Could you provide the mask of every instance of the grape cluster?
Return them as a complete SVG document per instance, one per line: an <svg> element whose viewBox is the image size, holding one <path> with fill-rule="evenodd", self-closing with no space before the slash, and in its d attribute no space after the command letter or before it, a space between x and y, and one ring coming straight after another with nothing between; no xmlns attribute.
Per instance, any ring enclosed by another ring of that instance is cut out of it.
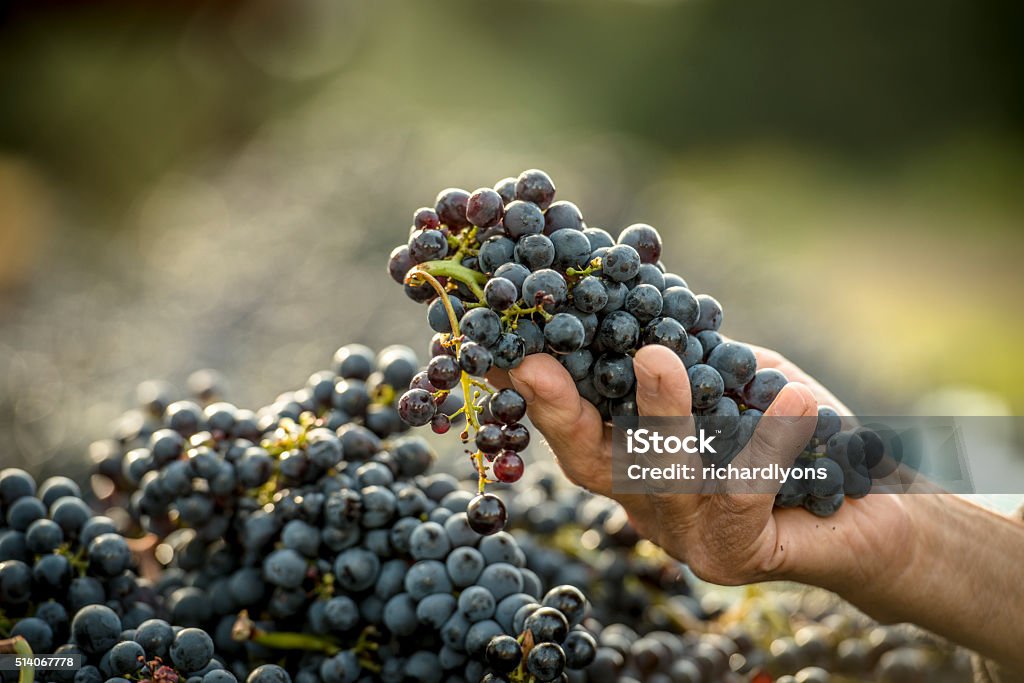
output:
<svg viewBox="0 0 1024 683"><path fill-rule="evenodd" d="M218 390L194 391L191 400L177 401L155 383L145 383L139 391L145 421L126 416L117 439L94 447L98 471L107 479L105 500L132 529L156 538L165 566L156 587L170 622L210 633L219 661L241 678L256 665L282 663L295 681L339 683L361 680L479 681L489 673L525 681L559 680L563 671L588 665L587 635L579 628L588 600L573 586L544 584L527 566L516 539L500 531L503 519L480 533L480 518L493 496L479 500L448 475L428 473L436 455L422 438L401 434L407 428L398 417L395 386L406 386L421 374L413 351L392 346L378 354L353 344L335 353L333 369L315 373L303 389L280 396L273 404L253 412L224 403ZM523 415L526 408L503 397L492 400L498 415Z"/></svg>
<svg viewBox="0 0 1024 683"><path fill-rule="evenodd" d="M94 514L82 497L79 486L65 477L51 477L38 486L29 473L12 468L0 471L0 512L4 513L0 533L0 632L8 649L23 654L32 653L79 654L85 663L78 671L48 671L46 680L58 683L98 683L125 680L202 683L232 683L237 680L215 657L212 637L202 629L173 626L163 619L169 609L158 585L139 575L132 549L139 550L139 542L124 538L115 519Z"/></svg>
<svg viewBox="0 0 1024 683"><path fill-rule="evenodd" d="M418 374L414 353L396 346L376 355L364 347L348 346L336 353L334 369L315 374L306 386L257 411L226 407L208 372L193 398L192 420L153 382L139 387L144 421L134 411L121 420L116 439L94 446L98 476L91 481L106 506L104 517L93 513L75 482L57 476L37 486L28 473L11 469L0 472L0 636L23 640L33 652L81 653L86 665L76 673L44 672L52 683L232 683L325 683L406 681L503 682L761 681L776 675L811 683L836 670L854 680L903 680L944 670L950 656L923 640L855 621L836 610L793 618L803 625L787 633L764 627L790 618L735 618L735 611L700 596L681 566L635 533L618 504L565 485L550 466L538 466L502 496L513 520L510 530L480 534L468 514L477 496L449 475L429 472L435 456L425 441L367 417L395 407L395 389ZM513 393L487 392L481 425L495 425L494 410L515 425L525 407ZM764 600L741 609L798 615L807 608ZM187 511L201 498L204 515ZM163 453L167 443L177 444L172 459Z"/></svg>
<svg viewBox="0 0 1024 683"><path fill-rule="evenodd" d="M714 465L725 465L744 447L759 419L788 380L777 368L759 368L752 348L720 335L724 309L712 295L692 293L687 282L662 264L663 241L653 226L637 223L625 228L616 239L604 229L587 226L576 204L555 200L555 185L544 171L533 169L473 192L452 188L439 192L434 206L416 210L408 241L391 252L387 271L414 301L427 305L427 322L435 332L428 371L416 377L399 401L399 416L411 426L430 425L437 433L447 432L453 419L467 419L462 441L472 442L479 483L480 529L499 528L507 516L498 501L484 492L487 483L515 481L522 473L522 462L515 453L530 437L520 424L526 403L511 389L495 392L483 379L491 369L515 369L529 354L548 353L557 358L572 378L580 395L590 401L605 419L637 415L633 354L644 345L660 344L677 353L685 366L691 389L693 415L729 426L730 448L720 451ZM817 432L797 465L817 472L791 478L777 499L780 506L803 506L820 516L834 514L846 496L864 496L871 487L870 468L881 460L881 441L865 430L840 432L841 420L834 409L821 406ZM461 400L451 401L454 390L461 389ZM826 477L814 480L819 467Z"/></svg>
<svg viewBox="0 0 1024 683"><path fill-rule="evenodd" d="M397 440L395 448L385 451L381 440L398 436L407 429L395 410L395 387L406 386L420 365L415 353L406 347L391 346L377 354L363 345L345 345L334 354L333 368L315 372L301 389L279 395L273 402L254 412L221 400L219 382L197 382L190 378L193 397L175 401L168 386L160 382L144 382L138 390L141 407L122 416L117 438L92 445L97 472L112 483L111 499L123 505L141 528L163 537L180 526L193 529L201 542L211 543L234 534L231 524L247 511L236 508L268 503L280 490L295 490L322 477L341 462L375 463L410 477L422 473L432 464L432 452ZM199 374L207 380L216 376L208 370Z"/></svg>

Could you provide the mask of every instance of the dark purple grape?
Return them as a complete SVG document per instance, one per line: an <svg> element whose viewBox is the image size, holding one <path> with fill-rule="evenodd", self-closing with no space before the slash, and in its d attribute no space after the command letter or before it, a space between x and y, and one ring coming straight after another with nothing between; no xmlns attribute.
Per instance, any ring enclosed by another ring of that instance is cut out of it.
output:
<svg viewBox="0 0 1024 683"><path fill-rule="evenodd" d="M486 647L485 656L488 666L500 673L507 673L513 671L519 664L522 658L522 648L516 639L507 635L500 635L491 639Z"/></svg>
<svg viewBox="0 0 1024 683"><path fill-rule="evenodd" d="M704 353L703 360L706 362L715 348L723 342L723 339L718 332L711 330L702 330L693 335L699 340Z"/></svg>
<svg viewBox="0 0 1024 683"><path fill-rule="evenodd" d="M718 301L709 295L701 294L697 298L700 308L700 314L694 329L698 331L707 330L717 331L721 326L723 314L721 305Z"/></svg>
<svg viewBox="0 0 1024 683"><path fill-rule="evenodd" d="M438 297L428 305L427 314L428 320L428 324L434 332L445 333L450 333L452 330L449 315L442 299ZM465 309L462 301L455 296L449 296L448 299L455 315L457 321L461 320L465 313Z"/></svg>
<svg viewBox="0 0 1024 683"><path fill-rule="evenodd" d="M618 353L604 353L594 363L592 379L595 389L603 396L610 398L620 398L627 395L634 388L635 380L632 358L627 355Z"/></svg>
<svg viewBox="0 0 1024 683"><path fill-rule="evenodd" d="M866 467L862 466L852 469L844 470L844 480L843 491L845 496L854 499L861 498L870 493L872 482L870 471Z"/></svg>
<svg viewBox="0 0 1024 683"><path fill-rule="evenodd" d="M566 616L557 608L546 605L535 611L526 619L524 627L531 632L535 643L561 643L568 634L569 624Z"/></svg>
<svg viewBox="0 0 1024 683"><path fill-rule="evenodd" d="M663 306L661 315L678 320L687 331L694 329L700 316L700 307L697 297L688 289L684 287L671 286L662 291Z"/></svg>
<svg viewBox="0 0 1024 683"><path fill-rule="evenodd" d="M536 680L541 682L554 681L563 675L565 664L565 655L560 645L550 642L539 644L530 651L526 661L526 669Z"/></svg>
<svg viewBox="0 0 1024 683"><path fill-rule="evenodd" d="M462 375L462 371L456 359L447 355L443 355L432 358L428 365L426 373L430 384L440 390L448 390L453 388L458 385Z"/></svg>
<svg viewBox="0 0 1024 683"><path fill-rule="evenodd" d="M590 313L584 313L572 307L563 312L576 318L583 324L584 330L584 346L590 346L595 340L599 322L598 314Z"/></svg>
<svg viewBox="0 0 1024 683"><path fill-rule="evenodd" d="M512 281L499 276L495 276L488 280L484 288L484 292L485 300L488 306L498 311L505 311L517 302L519 296L519 292L517 286Z"/></svg>
<svg viewBox="0 0 1024 683"><path fill-rule="evenodd" d="M681 287L688 290L688 284L683 278L676 274L672 273L665 273L663 277L665 282L665 288L674 287Z"/></svg>
<svg viewBox="0 0 1024 683"><path fill-rule="evenodd" d="M531 202L543 209L548 209L554 198L556 189L552 180L544 171L537 169L530 169L520 174L516 181L515 190L517 199Z"/></svg>
<svg viewBox="0 0 1024 683"><path fill-rule="evenodd" d="M487 308L473 308L465 314L460 324L460 330L465 337L484 346L492 346L498 339L502 333L501 320L495 312Z"/></svg>
<svg viewBox="0 0 1024 683"><path fill-rule="evenodd" d="M513 483L521 478L525 468L522 458L515 451L505 451L496 458L492 466L495 478L499 481L505 483Z"/></svg>
<svg viewBox="0 0 1024 683"><path fill-rule="evenodd" d="M821 499L828 498L843 492L844 479L842 465L829 457L823 457L813 460L812 468L816 470L823 470L826 476L812 478L806 481L807 491L812 497Z"/></svg>
<svg viewBox="0 0 1024 683"><path fill-rule="evenodd" d="M411 256L408 245L402 245L397 247L391 252L388 263L388 272L391 278L398 284L404 284L405 277L409 270L417 264Z"/></svg>
<svg viewBox="0 0 1024 683"><path fill-rule="evenodd" d="M597 651L597 643L591 634L582 630L571 630L562 644L566 659L566 667L575 670L583 669L591 664L595 659ZM693 678L683 680L697 680Z"/></svg>
<svg viewBox="0 0 1024 683"><path fill-rule="evenodd" d="M804 503L804 507L813 514L819 517L829 517L835 514L839 510L843 503L845 497L842 490L832 496L825 498L821 498L809 495Z"/></svg>
<svg viewBox="0 0 1024 683"><path fill-rule="evenodd" d="M845 470L858 468L864 465L865 455L864 443L860 436L854 431L837 432L828 439L825 452L827 456L838 463Z"/></svg>
<svg viewBox="0 0 1024 683"><path fill-rule="evenodd" d="M632 246L619 244L609 248L602 257L602 271L605 276L616 282L625 282L631 280L638 274L641 263L640 256Z"/></svg>
<svg viewBox="0 0 1024 683"><path fill-rule="evenodd" d="M501 427L495 424L483 424L475 436L475 444L478 450L484 453L492 454L497 453L502 450L503 443Z"/></svg>
<svg viewBox="0 0 1024 683"><path fill-rule="evenodd" d="M489 403L491 413L501 424L509 424L517 422L525 416L527 409L526 401L515 389L502 389L491 396Z"/></svg>
<svg viewBox="0 0 1024 683"><path fill-rule="evenodd" d="M444 333L435 333L432 337L430 347L430 356L445 355L455 355L454 345L450 343L451 335Z"/></svg>
<svg viewBox="0 0 1024 683"><path fill-rule="evenodd" d="M546 310L553 310L565 303L568 297L568 288L564 277L556 271L548 269L543 269L532 273L525 279L522 289L522 298L526 306L531 307L542 303Z"/></svg>
<svg viewBox="0 0 1024 683"><path fill-rule="evenodd" d="M742 394L744 403L749 407L764 411L768 408L788 381L784 374L775 368L760 369L755 373L754 377L744 388Z"/></svg>
<svg viewBox="0 0 1024 683"><path fill-rule="evenodd" d="M436 412L436 407L432 394L422 389L413 389L404 393L399 400L398 407L399 415L405 423L414 426L420 426L428 424Z"/></svg>
<svg viewBox="0 0 1024 683"><path fill-rule="evenodd" d="M444 434L448 432L451 426L451 421L449 417L442 413L437 413L431 420L430 425L433 432L437 434Z"/></svg>
<svg viewBox="0 0 1024 683"><path fill-rule="evenodd" d="M521 264L513 262L509 262L498 267L493 274L493 278L503 278L512 282L515 286L517 291L521 291L525 279L530 273L529 269Z"/></svg>
<svg viewBox="0 0 1024 683"><path fill-rule="evenodd" d="M634 248L640 256L642 262L646 264L654 264L660 260L662 249L662 241L656 229L649 225L641 223L637 223L626 228L619 236L618 243L628 245Z"/></svg>
<svg viewBox="0 0 1024 683"><path fill-rule="evenodd" d="M599 228L586 228L582 231L588 239L591 246L591 252L601 248L609 248L615 245L615 239L606 231Z"/></svg>
<svg viewBox="0 0 1024 683"><path fill-rule="evenodd" d="M584 348L577 351L559 356L558 360L567 370L574 381L579 381L589 376L594 359L592 352L588 348Z"/></svg>
<svg viewBox="0 0 1024 683"><path fill-rule="evenodd" d="M594 276L587 276L576 283L572 290L573 302L576 308L585 313L595 313L601 311L608 302L608 293L607 289L600 279Z"/></svg>
<svg viewBox="0 0 1024 683"><path fill-rule="evenodd" d="M526 356L526 348L525 341L516 333L509 332L501 334L497 342L489 348L496 368L507 370L518 367Z"/></svg>
<svg viewBox="0 0 1024 683"><path fill-rule="evenodd" d="M561 230L583 231L585 225L582 214L579 208L571 202L562 200L551 204L545 211L545 225L544 232L549 235Z"/></svg>
<svg viewBox="0 0 1024 683"><path fill-rule="evenodd" d="M653 285L641 284L630 290L625 301L625 310L642 324L646 324L661 314L663 303L661 292Z"/></svg>
<svg viewBox="0 0 1024 683"><path fill-rule="evenodd" d="M438 229L441 224L440 218L435 210L429 207L421 207L414 212L413 221L413 225L415 229L420 230Z"/></svg>
<svg viewBox="0 0 1024 683"><path fill-rule="evenodd" d="M885 452L885 445L880 436L873 430L866 428L858 428L856 432L863 442L865 450L865 466L869 469L874 469L881 462Z"/></svg>
<svg viewBox="0 0 1024 683"><path fill-rule="evenodd" d="M487 188L480 188L473 192L467 200L466 217L471 224L484 228L496 225L501 221L504 209L504 202L502 198L495 190Z"/></svg>
<svg viewBox="0 0 1024 683"><path fill-rule="evenodd" d="M622 354L629 352L635 348L640 336L640 324L634 316L625 311L614 311L607 314L600 323L597 332L596 338L601 347L607 350Z"/></svg>
<svg viewBox="0 0 1024 683"><path fill-rule="evenodd" d="M552 234L550 238L554 248L554 256L553 267L564 272L570 268L580 269L585 268L590 260L591 249L589 241L583 233L577 230L561 230Z"/></svg>
<svg viewBox="0 0 1024 683"><path fill-rule="evenodd" d="M491 494L479 494L469 501L466 512L467 519L471 528L481 535L491 535L505 528L507 520L507 511L505 505L498 497Z"/></svg>
<svg viewBox="0 0 1024 683"><path fill-rule="evenodd" d="M559 611L568 621L568 626L575 626L581 623L586 615L588 604L586 598L579 589L571 585L560 585L554 587L546 593L542 601L542 606L553 608Z"/></svg>
<svg viewBox="0 0 1024 683"><path fill-rule="evenodd" d="M555 249L550 238L542 234L530 234L522 237L516 244L514 251L514 259L533 272L551 266L555 257Z"/></svg>
<svg viewBox="0 0 1024 683"><path fill-rule="evenodd" d="M582 321L567 313L559 313L546 322L544 328L545 341L550 349L556 353L569 353L579 350L583 345L585 338L585 331Z"/></svg>
<svg viewBox="0 0 1024 683"><path fill-rule="evenodd" d="M517 179L513 177L508 177L499 181L495 184L494 189L501 197L503 201L506 205L510 203L516 199L516 185Z"/></svg>
<svg viewBox="0 0 1024 683"><path fill-rule="evenodd" d="M655 265L644 263L641 266L637 276L628 285L634 287L641 284L647 284L653 286L661 292L666 288L664 275L661 272Z"/></svg>
<svg viewBox="0 0 1024 683"><path fill-rule="evenodd" d="M744 344L726 341L719 344L709 353L707 363L714 368L721 374L727 390L738 390L745 386L754 377L757 367L756 356L750 348Z"/></svg>
<svg viewBox="0 0 1024 683"><path fill-rule="evenodd" d="M519 423L509 424L502 428L502 448L517 452L524 450L529 445L530 439L530 434L528 429L523 425Z"/></svg>
<svg viewBox="0 0 1024 683"><path fill-rule="evenodd" d="M435 205L435 209L442 223L453 231L458 231L470 225L466 215L469 193L464 190L456 188L448 188L438 193Z"/></svg>
<svg viewBox="0 0 1024 683"><path fill-rule="evenodd" d="M657 344L665 346L678 354L685 354L687 347L688 337L682 325L676 319L665 317L660 317L653 320L645 327L643 335L644 344Z"/></svg>
<svg viewBox="0 0 1024 683"><path fill-rule="evenodd" d="M814 438L821 442L827 442L834 435L840 432L842 425L842 419L834 408L827 406L819 406Z"/></svg>
<svg viewBox="0 0 1024 683"><path fill-rule="evenodd" d="M520 319L516 322L515 333L524 341L525 347L525 353L528 355L542 352L544 349L545 342L542 330L538 324L531 320L524 319Z"/></svg>
<svg viewBox="0 0 1024 683"><path fill-rule="evenodd" d="M526 235L543 233L544 217L542 210L534 203L527 201L515 200L506 207L503 222L507 234L514 239L518 239Z"/></svg>
<svg viewBox="0 0 1024 683"><path fill-rule="evenodd" d="M81 608L73 619L71 626L71 634L74 642L85 654L99 656L111 648L118 642L122 629L121 620L113 610L104 605L93 604Z"/></svg>
<svg viewBox="0 0 1024 683"><path fill-rule="evenodd" d="M513 261L515 246L513 241L503 236L494 236L489 238L481 244L478 256L481 272L492 274L500 267Z"/></svg>
<svg viewBox="0 0 1024 683"><path fill-rule="evenodd" d="M16 559L11 559L0 562L0 598L4 604L13 606L28 602L32 596L33 580L32 570L26 563ZM33 480L32 485L34 494L35 484Z"/></svg>
<svg viewBox="0 0 1024 683"><path fill-rule="evenodd" d="M442 259L448 254L448 242L444 234L439 230L426 230L415 233L410 239L408 245L411 258L418 263L423 263L429 261Z"/></svg>
<svg viewBox="0 0 1024 683"><path fill-rule="evenodd" d="M624 283L605 280L604 283L608 300L602 312L606 314L610 312L620 310L624 307L626 297L628 294L628 288Z"/></svg>
<svg viewBox="0 0 1024 683"><path fill-rule="evenodd" d="M462 369L469 374L478 377L483 377L489 371L493 364L493 358L489 350L485 347L474 342L467 342L462 344L459 354L459 363Z"/></svg>
<svg viewBox="0 0 1024 683"><path fill-rule="evenodd" d="M691 391L692 405L695 410L707 410L713 408L722 397L725 389L723 380L718 371L706 364L697 364L688 369L688 374Z"/></svg>
<svg viewBox="0 0 1024 683"><path fill-rule="evenodd" d="M685 367L689 368L703 361L704 353L700 340L695 335L688 335L686 338L686 346L684 352L681 354Z"/></svg>

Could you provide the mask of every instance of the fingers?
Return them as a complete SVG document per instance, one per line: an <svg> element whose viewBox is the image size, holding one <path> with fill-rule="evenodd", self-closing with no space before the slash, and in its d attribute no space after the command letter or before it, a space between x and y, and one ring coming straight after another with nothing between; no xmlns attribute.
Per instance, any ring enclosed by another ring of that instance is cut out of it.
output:
<svg viewBox="0 0 1024 683"><path fill-rule="evenodd" d="M649 417L662 416L667 417L691 415L691 396L687 372L683 363L676 353L661 345L651 345L641 348L636 354L634 360L634 371L636 375L638 409L641 415Z"/></svg>
<svg viewBox="0 0 1024 683"><path fill-rule="evenodd" d="M790 467L808 442L816 426L817 404L812 392L801 383L790 382L781 391L760 421L749 442L731 463L738 468L764 468L775 464L781 467ZM756 512L763 516L770 515L774 499L774 492L765 492L765 482L752 483L741 480L729 483L727 492L714 496L713 501L717 506L733 514L748 514Z"/></svg>
<svg viewBox="0 0 1024 683"><path fill-rule="evenodd" d="M734 462L737 467L764 467L774 463L784 467L790 465L805 447L814 431L816 425L817 403L811 391L805 386L797 382L791 382L785 385L763 416L746 447L739 453Z"/></svg>
<svg viewBox="0 0 1024 683"><path fill-rule="evenodd" d="M510 385L526 399L530 420L544 436L566 474L575 482L595 492L606 494L610 493L611 470L610 459L610 442L606 437L605 426L596 408L580 396L571 377L557 360L547 354L535 354L527 357L519 367L509 371Z"/></svg>

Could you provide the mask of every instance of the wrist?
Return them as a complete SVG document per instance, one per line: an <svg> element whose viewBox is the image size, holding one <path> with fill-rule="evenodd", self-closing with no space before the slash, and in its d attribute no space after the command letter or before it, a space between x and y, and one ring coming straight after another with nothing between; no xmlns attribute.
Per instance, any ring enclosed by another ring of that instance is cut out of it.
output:
<svg viewBox="0 0 1024 683"><path fill-rule="evenodd" d="M871 612L876 618L885 621L901 619L892 610L906 582L913 589L913 581L906 578L913 576L921 551L922 536L934 513L928 512L932 506L925 495L906 496L887 494L874 494L861 499L847 501L835 519L816 521L795 538L790 539L795 552L788 553L778 567L777 578L805 583L827 589Z"/></svg>
<svg viewBox="0 0 1024 683"><path fill-rule="evenodd" d="M914 620L917 604L929 598L922 577L931 574L929 563L935 563L934 548L942 543L943 518L949 513L937 495L925 494L903 495L891 494L878 494L888 499L884 501L890 509L884 520L887 524L883 527L874 529L862 552L858 580L848 584L847 591L834 587L835 592L846 592L846 598L883 623L891 623Z"/></svg>

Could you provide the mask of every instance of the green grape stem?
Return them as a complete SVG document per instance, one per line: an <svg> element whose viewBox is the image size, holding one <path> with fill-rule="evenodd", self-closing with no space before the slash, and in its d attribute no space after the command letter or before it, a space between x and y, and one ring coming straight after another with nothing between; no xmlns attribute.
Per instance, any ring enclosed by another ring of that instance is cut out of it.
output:
<svg viewBox="0 0 1024 683"><path fill-rule="evenodd" d="M453 260L446 260L425 261L411 269L406 277L406 282L411 282L418 276L427 275L436 277L444 277L458 281L467 286L480 302L485 301L482 286L487 282L487 276L483 273L468 268ZM427 280L440 294L445 289L435 280L436 285Z"/></svg>
<svg viewBox="0 0 1024 683"><path fill-rule="evenodd" d="M34 654L31 647L26 639L21 636L14 636L16 637L0 640L0 653L5 654L14 654L22 656L30 657ZM24 666L19 669L19 683L34 683L35 677L35 672L33 666Z"/></svg>
<svg viewBox="0 0 1024 683"><path fill-rule="evenodd" d="M278 649L300 650L320 652L332 656L344 649L333 639L304 633L286 632L268 632L258 627L249 617L247 611L243 610L238 616L232 628L232 639L239 642L249 641L269 648Z"/></svg>
<svg viewBox="0 0 1024 683"><path fill-rule="evenodd" d="M432 273L424 266L433 266L439 264L446 267L450 266L468 274L467 279L479 277L485 280L487 276L450 261L432 261L418 266L410 270L406 277L406 282L415 282L418 278L430 285L437 293L446 311L451 329L451 334L457 358L461 348L461 333L458 320L448 295L444 288ZM469 434L468 428L472 428L474 435L480 429L475 402L474 381L464 370L460 372L460 381L468 427L464 434L467 441ZM478 491L483 493L487 480L481 454L477 453L474 457L478 474ZM483 293L475 283L471 286L475 288L474 292L483 300ZM437 273L443 275L443 271Z"/></svg>

